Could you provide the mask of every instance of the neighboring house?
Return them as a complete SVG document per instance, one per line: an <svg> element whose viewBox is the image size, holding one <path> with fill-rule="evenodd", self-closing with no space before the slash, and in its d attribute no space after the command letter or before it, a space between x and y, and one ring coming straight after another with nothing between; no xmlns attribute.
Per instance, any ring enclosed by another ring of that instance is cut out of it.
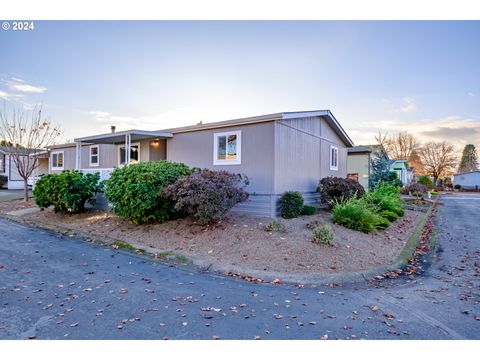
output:
<svg viewBox="0 0 480 360"><path fill-rule="evenodd" d="M371 168L371 151L369 147L365 146L356 146L348 148L347 169L347 177L353 179L358 182L368 191L370 174Z"/></svg>
<svg viewBox="0 0 480 360"><path fill-rule="evenodd" d="M453 185L459 185L463 188L461 189L470 190L476 190L480 189L480 171L476 169L476 171L454 174L453 177Z"/></svg>
<svg viewBox="0 0 480 360"><path fill-rule="evenodd" d="M409 183L413 181L413 173L410 169L409 171L408 161L406 160L389 160L387 164L388 164L390 171L394 172L396 173L398 177L404 185Z"/></svg>
<svg viewBox="0 0 480 360"><path fill-rule="evenodd" d="M23 179L19 175L17 168L14 162L14 158L11 154L10 150L6 147L0 147L0 176L7 176L7 189L23 189L24 187ZM34 155L38 157L39 165L32 176L35 177L49 173L48 165L49 161L47 152L42 152L41 154L37 153L32 153L32 157ZM31 186L31 180L30 183Z"/></svg>
<svg viewBox="0 0 480 360"><path fill-rule="evenodd" d="M116 132L112 126L112 133L84 137L75 139L75 143L54 146L50 150L50 172L60 172L65 169L77 169L86 172L99 172L102 179L108 178L114 167L145 161L166 160L183 163L192 167L206 168L246 174L251 182L246 189L250 195L249 201L238 205L234 210L258 215L275 216L278 212L278 199L283 192L292 190L302 192L307 203L312 203L319 198L316 190L319 180L327 176L347 177L347 148L354 146L352 141L330 111L324 111L289 112L217 122L156 131L133 130Z"/></svg>

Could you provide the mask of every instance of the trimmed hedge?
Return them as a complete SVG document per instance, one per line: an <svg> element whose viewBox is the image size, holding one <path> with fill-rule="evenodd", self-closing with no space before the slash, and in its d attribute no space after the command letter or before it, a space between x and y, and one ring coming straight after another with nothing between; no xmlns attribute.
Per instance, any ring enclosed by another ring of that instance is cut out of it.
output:
<svg viewBox="0 0 480 360"><path fill-rule="evenodd" d="M280 204L281 216L284 218L295 218L301 215L304 205L304 201L303 197L301 193L297 191L289 191L284 193L283 193L280 199Z"/></svg>
<svg viewBox="0 0 480 360"><path fill-rule="evenodd" d="M181 163L177 163L166 161L153 161L149 162L143 162L115 169L108 180L104 182L104 194L106 198L113 206L112 212L120 216L130 219L133 223L138 224L158 221L161 222L166 221L178 215L172 200L167 198L163 195L164 188L174 183L175 181L192 173L192 169Z"/></svg>
<svg viewBox="0 0 480 360"><path fill-rule="evenodd" d="M203 225L209 224L220 221L230 209L238 203L248 200L248 194L243 188L249 183L248 178L239 174L235 174L224 171L215 171L207 169L198 170L188 176L180 178L174 183L165 188L163 195L175 203L175 210L190 215L199 223Z"/></svg>
<svg viewBox="0 0 480 360"><path fill-rule="evenodd" d="M361 184L352 179L343 178L337 177L325 177L320 180L317 190L320 194L320 200L322 204L327 206L327 207L331 208L333 203L345 201L353 197L361 197L365 194L365 190Z"/></svg>
<svg viewBox="0 0 480 360"><path fill-rule="evenodd" d="M85 205L87 201L91 204L95 204L94 196L100 190L99 185L100 174L83 174L75 170L66 170L59 174L51 174L44 176L37 181L33 193L37 206L43 209L53 205L56 212L79 213L85 211Z"/></svg>

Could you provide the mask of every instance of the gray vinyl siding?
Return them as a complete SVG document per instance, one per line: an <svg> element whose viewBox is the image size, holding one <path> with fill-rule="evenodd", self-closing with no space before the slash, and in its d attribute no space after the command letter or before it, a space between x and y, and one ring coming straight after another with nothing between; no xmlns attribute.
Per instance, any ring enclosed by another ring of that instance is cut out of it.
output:
<svg viewBox="0 0 480 360"><path fill-rule="evenodd" d="M166 139L160 139L156 145L154 142L150 142L149 146L150 150L149 155L149 159L150 161L154 161L165 160L167 155L166 154Z"/></svg>
<svg viewBox="0 0 480 360"><path fill-rule="evenodd" d="M206 130L191 132L179 133L175 133L173 137L167 140L167 159L171 161L184 163L188 166L218 170L224 170L235 173L246 174L250 180L250 185L245 189L250 193L271 195L273 191L274 159L274 132L275 126L273 121L264 123ZM241 164L237 165L213 165L214 143L214 134L216 133L241 130Z"/></svg>
<svg viewBox="0 0 480 360"><path fill-rule="evenodd" d="M327 176L333 176L346 177L346 164L347 150L346 145L335 133L324 119L320 117L308 117L296 119L282 120L277 121L275 135L276 139L275 148L275 193L279 194L288 191L298 191L306 193L315 192L320 179ZM338 171L330 170L330 144L338 147Z"/></svg>

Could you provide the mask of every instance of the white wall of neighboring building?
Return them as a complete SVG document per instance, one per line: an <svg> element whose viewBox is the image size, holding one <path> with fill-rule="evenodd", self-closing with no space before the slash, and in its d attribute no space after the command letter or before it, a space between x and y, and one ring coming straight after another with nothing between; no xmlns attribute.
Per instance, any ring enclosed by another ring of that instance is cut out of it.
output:
<svg viewBox="0 0 480 360"><path fill-rule="evenodd" d="M458 184L462 186L462 187L471 188L475 188L477 185L479 189L480 187L480 171L474 171L474 172L459 174L455 174L454 177L453 184L454 186Z"/></svg>

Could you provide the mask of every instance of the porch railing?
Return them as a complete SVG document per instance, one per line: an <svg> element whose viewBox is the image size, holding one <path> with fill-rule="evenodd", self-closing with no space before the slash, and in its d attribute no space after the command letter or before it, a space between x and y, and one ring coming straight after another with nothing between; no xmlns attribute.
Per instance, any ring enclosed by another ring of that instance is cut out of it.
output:
<svg viewBox="0 0 480 360"><path fill-rule="evenodd" d="M100 181L107 180L110 176L114 169L115 168L99 168L97 169L81 169L81 172L85 174L89 173L93 174L98 173L100 174Z"/></svg>

